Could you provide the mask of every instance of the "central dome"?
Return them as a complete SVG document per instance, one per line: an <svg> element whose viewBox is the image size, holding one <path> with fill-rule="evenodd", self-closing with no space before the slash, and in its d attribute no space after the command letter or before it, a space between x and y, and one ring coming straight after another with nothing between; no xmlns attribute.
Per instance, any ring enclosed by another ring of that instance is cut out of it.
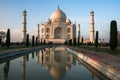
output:
<svg viewBox="0 0 120 80"><path fill-rule="evenodd" d="M58 7L58 9L53 12L51 16L51 20L54 21L65 21L66 20L66 16L64 12Z"/></svg>

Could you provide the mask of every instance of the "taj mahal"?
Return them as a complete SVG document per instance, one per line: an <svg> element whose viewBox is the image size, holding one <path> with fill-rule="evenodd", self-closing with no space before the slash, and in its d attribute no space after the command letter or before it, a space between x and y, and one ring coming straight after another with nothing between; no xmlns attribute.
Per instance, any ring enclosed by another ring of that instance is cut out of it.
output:
<svg viewBox="0 0 120 80"><path fill-rule="evenodd" d="M40 25L38 23L38 32L37 30L38 35L37 36L39 41L43 41L44 39L48 44L49 42L56 43L64 43L65 41L69 41L69 40L77 37L76 34L77 31L78 31L78 38L80 35L80 24L78 24L78 30L77 29L76 31L76 27L77 27L75 23L74 25L71 21L66 15L59 7L58 5L58 8L52 13L50 18ZM94 11L93 11L91 12L90 13L90 38L89 42L95 43L94 42ZM22 41L26 42L26 31L27 33L26 26L27 22L26 19L27 11L24 10L23 13L22 28Z"/></svg>
<svg viewBox="0 0 120 80"><path fill-rule="evenodd" d="M71 23L70 19L66 19L67 17L65 13L58 7L58 9L53 12L50 19L48 19L45 23L40 26L40 38L41 40L44 39L48 42L60 43L64 43L66 39L68 41L70 39L72 39L76 37L76 25Z"/></svg>

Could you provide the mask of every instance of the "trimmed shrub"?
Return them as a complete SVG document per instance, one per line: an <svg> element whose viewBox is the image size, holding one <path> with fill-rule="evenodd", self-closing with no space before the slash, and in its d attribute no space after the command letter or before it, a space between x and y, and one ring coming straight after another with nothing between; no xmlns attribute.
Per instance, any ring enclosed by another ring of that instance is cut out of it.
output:
<svg viewBox="0 0 120 80"><path fill-rule="evenodd" d="M0 46L2 43L2 39L0 37Z"/></svg>
<svg viewBox="0 0 120 80"><path fill-rule="evenodd" d="M34 42L34 36L32 36L32 46L33 48L35 43Z"/></svg>
<svg viewBox="0 0 120 80"><path fill-rule="evenodd" d="M83 35L81 39L81 44L83 44L83 39L84 41L83 37Z"/></svg>
<svg viewBox="0 0 120 80"><path fill-rule="evenodd" d="M29 34L27 34L26 43L26 47L29 47Z"/></svg>
<svg viewBox="0 0 120 80"><path fill-rule="evenodd" d="M72 39L70 39L69 42L69 46L72 46Z"/></svg>
<svg viewBox="0 0 120 80"><path fill-rule="evenodd" d="M36 47L38 44L38 38L36 36Z"/></svg>
<svg viewBox="0 0 120 80"><path fill-rule="evenodd" d="M10 46L10 29L8 29L7 32L6 41L6 45L8 49Z"/></svg>
<svg viewBox="0 0 120 80"><path fill-rule="evenodd" d="M111 50L115 50L117 46L118 41L117 40L117 23L114 19L112 22L111 20L110 29L110 48Z"/></svg>
<svg viewBox="0 0 120 80"><path fill-rule="evenodd" d="M73 46L76 46L76 38L73 38Z"/></svg>
<svg viewBox="0 0 120 80"><path fill-rule="evenodd" d="M78 47L80 44L80 37L78 35Z"/></svg>
<svg viewBox="0 0 120 80"><path fill-rule="evenodd" d="M44 45L46 45L46 40L44 38Z"/></svg>
<svg viewBox="0 0 120 80"><path fill-rule="evenodd" d="M96 36L95 43L95 47L98 47L98 31L96 31Z"/></svg>

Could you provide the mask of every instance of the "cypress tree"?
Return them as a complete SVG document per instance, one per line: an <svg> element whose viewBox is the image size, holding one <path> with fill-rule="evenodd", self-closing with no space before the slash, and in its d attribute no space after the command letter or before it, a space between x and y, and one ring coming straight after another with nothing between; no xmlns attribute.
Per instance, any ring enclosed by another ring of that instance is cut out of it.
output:
<svg viewBox="0 0 120 80"><path fill-rule="evenodd" d="M69 46L72 46L72 39L70 39L69 42Z"/></svg>
<svg viewBox="0 0 120 80"><path fill-rule="evenodd" d="M29 47L29 34L27 34L26 45L26 47Z"/></svg>
<svg viewBox="0 0 120 80"><path fill-rule="evenodd" d="M76 38L73 38L73 46L76 46Z"/></svg>
<svg viewBox="0 0 120 80"><path fill-rule="evenodd" d="M78 35L78 45L79 47L80 43L79 40L80 42L80 37Z"/></svg>
<svg viewBox="0 0 120 80"><path fill-rule="evenodd" d="M82 35L81 44L83 44L83 37Z"/></svg>
<svg viewBox="0 0 120 80"><path fill-rule="evenodd" d="M38 38L36 36L36 47L38 44Z"/></svg>
<svg viewBox="0 0 120 80"><path fill-rule="evenodd" d="M95 43L95 47L98 47L98 31L96 31L96 36Z"/></svg>
<svg viewBox="0 0 120 80"><path fill-rule="evenodd" d="M2 43L2 39L0 37L0 46Z"/></svg>
<svg viewBox="0 0 120 80"><path fill-rule="evenodd" d="M111 50L115 50L117 46L118 41L117 40L117 23L114 19L112 22L111 20L110 29L110 48Z"/></svg>
<svg viewBox="0 0 120 80"><path fill-rule="evenodd" d="M34 47L34 36L32 36L32 47Z"/></svg>
<svg viewBox="0 0 120 80"><path fill-rule="evenodd" d="M46 45L46 40L44 38L44 45Z"/></svg>
<svg viewBox="0 0 120 80"><path fill-rule="evenodd" d="M10 29L8 29L7 32L6 41L6 45L8 49L10 46Z"/></svg>

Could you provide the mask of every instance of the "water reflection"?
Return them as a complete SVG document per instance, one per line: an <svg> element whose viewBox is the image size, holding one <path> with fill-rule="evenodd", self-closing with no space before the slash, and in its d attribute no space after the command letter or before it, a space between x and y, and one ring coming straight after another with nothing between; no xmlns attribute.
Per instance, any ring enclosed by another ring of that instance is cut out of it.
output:
<svg viewBox="0 0 120 80"><path fill-rule="evenodd" d="M79 65L83 64L85 66L91 71L89 75L89 80L95 80L95 76L100 77L100 80L104 80L102 79L108 80L102 77L101 79L100 75L96 74L96 73L93 68L92 68L88 65L83 62L82 60L75 56L73 56L73 54L64 49L66 48L63 47L55 47L53 48L47 48L39 51L33 52L32 52L31 56L32 54L32 59L34 59L35 58L37 66L38 65L45 66L45 69L49 70L50 75L55 79L53 80L60 80L64 79L66 72L70 70L71 69L71 65L75 65L77 68L76 61L77 59L78 61L77 65L78 64ZM26 61L29 61L29 54L25 55L27 56L22 56L21 58L22 74L22 80L25 80L26 78ZM79 75L78 73L77 75Z"/></svg>
<svg viewBox="0 0 120 80"><path fill-rule="evenodd" d="M39 51L36 51L36 62L38 66L40 62L40 56Z"/></svg>
<svg viewBox="0 0 120 80"><path fill-rule="evenodd" d="M76 56L69 52L63 47L56 47L52 48L48 48L38 51L33 52L29 54L27 54L21 57L11 61L11 67L10 65L10 61L6 61L6 62L2 64L2 78L0 78L0 80L19 80L108 80L108 79L99 73L90 66L88 65ZM20 74L18 75L14 76L15 74ZM87 67L84 67L85 66ZM12 71L13 70L15 71Z"/></svg>
<svg viewBox="0 0 120 80"><path fill-rule="evenodd" d="M2 75L2 80L8 80L8 76L10 65L10 61L6 61L6 63L4 65Z"/></svg>
<svg viewBox="0 0 120 80"><path fill-rule="evenodd" d="M67 70L69 70L71 68L71 64L73 64L73 60L74 62L72 54L67 54L69 53L65 50L66 49L62 47L58 47L56 48L52 49L54 48L48 48L45 50L40 52L41 57L40 58L40 64L44 64L46 68L47 69L51 72L50 73L55 80L61 80L64 76ZM39 56L38 54L37 58Z"/></svg>
<svg viewBox="0 0 120 80"><path fill-rule="evenodd" d="M27 61L29 61L29 54L27 54L26 57L27 57Z"/></svg>
<svg viewBox="0 0 120 80"><path fill-rule="evenodd" d="M80 59L81 58L76 57L78 61L78 64L81 64L85 66L90 72L90 80L95 80L96 77L100 79L98 80L111 80L109 79L105 76L100 73L92 67Z"/></svg>
<svg viewBox="0 0 120 80"><path fill-rule="evenodd" d="M22 72L22 80L25 80L26 76L25 78L26 74L26 61L27 57L26 56L22 56L21 58L21 62Z"/></svg>
<svg viewBox="0 0 120 80"><path fill-rule="evenodd" d="M34 58L34 52L32 52L32 58Z"/></svg>

